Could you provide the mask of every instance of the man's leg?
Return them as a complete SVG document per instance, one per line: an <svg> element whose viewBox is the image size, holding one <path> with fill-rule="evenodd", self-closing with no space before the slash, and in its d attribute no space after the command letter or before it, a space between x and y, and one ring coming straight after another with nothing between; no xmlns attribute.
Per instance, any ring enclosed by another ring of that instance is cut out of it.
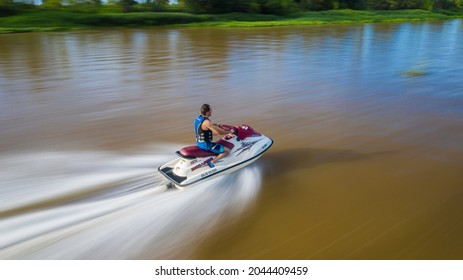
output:
<svg viewBox="0 0 463 280"><path fill-rule="evenodd" d="M217 161L218 161L224 158L229 155L230 151L231 150L225 147L224 148L224 152L219 154L218 156L211 161L211 163L215 165Z"/></svg>

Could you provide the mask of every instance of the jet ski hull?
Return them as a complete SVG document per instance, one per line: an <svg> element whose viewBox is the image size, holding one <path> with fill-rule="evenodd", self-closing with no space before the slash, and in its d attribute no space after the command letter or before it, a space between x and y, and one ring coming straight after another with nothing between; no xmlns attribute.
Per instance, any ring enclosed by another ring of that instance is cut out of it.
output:
<svg viewBox="0 0 463 280"><path fill-rule="evenodd" d="M169 180L173 184L178 187L183 187L192 185L196 183L222 175L233 172L254 162L266 152L273 145L273 140L261 134L254 134L242 139L239 138L240 132L235 135L229 134L217 142L229 147L232 147L229 155L215 164L215 167L210 168L208 163L217 155L200 153L200 157L186 155L185 153L177 152L179 157L163 165L158 168L159 172ZM192 146L185 149L192 149L197 147Z"/></svg>

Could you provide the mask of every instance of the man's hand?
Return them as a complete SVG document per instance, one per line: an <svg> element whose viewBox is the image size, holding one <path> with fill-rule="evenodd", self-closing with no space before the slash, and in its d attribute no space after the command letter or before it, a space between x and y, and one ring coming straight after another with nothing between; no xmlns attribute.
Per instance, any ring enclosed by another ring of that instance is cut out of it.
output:
<svg viewBox="0 0 463 280"><path fill-rule="evenodd" d="M220 127L220 124L211 123L209 120L205 120L203 123L203 129L205 129L205 127L213 132L213 134L218 135L225 135L229 133L229 132L225 130Z"/></svg>

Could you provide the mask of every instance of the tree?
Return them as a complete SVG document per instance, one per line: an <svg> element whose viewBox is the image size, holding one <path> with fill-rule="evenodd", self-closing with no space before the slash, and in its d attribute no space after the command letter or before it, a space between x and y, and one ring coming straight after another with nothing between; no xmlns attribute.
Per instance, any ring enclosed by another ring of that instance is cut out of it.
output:
<svg viewBox="0 0 463 280"><path fill-rule="evenodd" d="M304 10L316 10L314 11L329 10L335 8L335 1L329 0L301 0L297 1L300 7Z"/></svg>
<svg viewBox="0 0 463 280"><path fill-rule="evenodd" d="M402 1L400 0L386 0L382 1L374 0L366 0L367 7L372 9L379 10L393 10L398 9L399 5L399 1Z"/></svg>
<svg viewBox="0 0 463 280"><path fill-rule="evenodd" d="M13 4L13 1L11 0L0 0L0 7L7 6L9 6Z"/></svg>
<svg viewBox="0 0 463 280"><path fill-rule="evenodd" d="M58 8L62 7L62 1L60 0L42 0L42 5L43 7L52 8Z"/></svg>
<svg viewBox="0 0 463 280"><path fill-rule="evenodd" d="M0 0L0 7L8 7L13 5L13 0Z"/></svg>
<svg viewBox="0 0 463 280"><path fill-rule="evenodd" d="M248 12L254 13L287 14L297 9L304 10L313 10L317 11L335 9L369 9L386 10L409 9L422 9L426 10L441 9L463 9L463 0L179 0L179 4L183 4L193 12L206 13Z"/></svg>
<svg viewBox="0 0 463 280"><path fill-rule="evenodd" d="M185 5L194 12L201 13L219 13L240 12L255 13L280 14L285 14L293 11L296 7L294 0L184 0Z"/></svg>
<svg viewBox="0 0 463 280"><path fill-rule="evenodd" d="M295 10L296 6L294 1L292 0L267 0L265 1L261 1L261 11L264 13L281 15L290 13L290 12Z"/></svg>
<svg viewBox="0 0 463 280"><path fill-rule="evenodd" d="M364 9L365 7L365 0L339 0L339 8L344 9Z"/></svg>
<svg viewBox="0 0 463 280"><path fill-rule="evenodd" d="M119 3L119 4L121 7L122 12L125 13L130 12L131 5L132 6L134 5L137 4L137 2L133 0L121 0Z"/></svg>
<svg viewBox="0 0 463 280"><path fill-rule="evenodd" d="M153 10L156 11L165 11L166 9L169 5L169 0L146 0L146 5L152 7Z"/></svg>
<svg viewBox="0 0 463 280"><path fill-rule="evenodd" d="M14 14L15 10L14 12L13 1L11 0L0 0L0 17L3 16L8 16Z"/></svg>
<svg viewBox="0 0 463 280"><path fill-rule="evenodd" d="M463 9L463 0L435 0L435 5L434 3L435 8L442 9Z"/></svg>

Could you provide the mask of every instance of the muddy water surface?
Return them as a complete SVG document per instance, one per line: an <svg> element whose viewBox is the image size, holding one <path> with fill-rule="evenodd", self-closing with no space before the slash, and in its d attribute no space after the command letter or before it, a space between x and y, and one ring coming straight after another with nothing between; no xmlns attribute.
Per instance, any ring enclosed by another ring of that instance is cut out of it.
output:
<svg viewBox="0 0 463 280"><path fill-rule="evenodd" d="M463 108L463 21L429 23L235 29L201 28L19 34L0 35L0 259L111 259L146 258L203 259L463 259ZM174 157L177 147L193 143L193 120L202 102L213 105L213 121L235 124L248 123L274 140L274 145L259 161L245 169L182 192L166 192L156 166Z"/></svg>

